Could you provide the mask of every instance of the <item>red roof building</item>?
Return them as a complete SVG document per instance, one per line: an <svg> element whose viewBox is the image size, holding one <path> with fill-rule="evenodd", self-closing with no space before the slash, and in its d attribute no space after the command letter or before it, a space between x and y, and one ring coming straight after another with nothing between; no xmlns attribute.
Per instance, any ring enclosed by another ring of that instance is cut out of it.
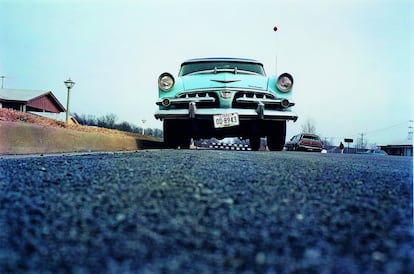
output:
<svg viewBox="0 0 414 274"><path fill-rule="evenodd" d="M0 89L0 108L7 108L12 109L23 112L27 112L31 111L36 112L42 112L59 113L67 111L64 107L54 95L51 91L45 91L10 89Z"/></svg>

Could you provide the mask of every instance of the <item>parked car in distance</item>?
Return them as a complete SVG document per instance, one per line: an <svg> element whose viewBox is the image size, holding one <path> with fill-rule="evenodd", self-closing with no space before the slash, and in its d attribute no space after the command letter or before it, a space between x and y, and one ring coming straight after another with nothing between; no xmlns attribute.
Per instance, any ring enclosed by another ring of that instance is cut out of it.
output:
<svg viewBox="0 0 414 274"><path fill-rule="evenodd" d="M287 142L286 142L285 146L286 150L291 151L312 151L321 152L323 149L323 143L320 138L320 137L314 134L301 133L294 136Z"/></svg>
<svg viewBox="0 0 414 274"><path fill-rule="evenodd" d="M191 137L195 140L201 139L235 137L243 139L249 139L251 149L257 151L260 147L261 137L266 137L269 150L282 150L285 142L287 121L296 121L298 117L291 109L294 104L292 97L293 77L288 73L267 77L262 63L252 59L230 58L200 58L187 60L182 63L177 78L167 72L161 74L158 79L158 99L156 103L159 107L155 114L155 118L163 121L164 143L167 148L189 148Z"/></svg>
<svg viewBox="0 0 414 274"><path fill-rule="evenodd" d="M389 155L383 150L374 149L370 149L362 152L357 152L357 154L372 155L378 155L385 156Z"/></svg>

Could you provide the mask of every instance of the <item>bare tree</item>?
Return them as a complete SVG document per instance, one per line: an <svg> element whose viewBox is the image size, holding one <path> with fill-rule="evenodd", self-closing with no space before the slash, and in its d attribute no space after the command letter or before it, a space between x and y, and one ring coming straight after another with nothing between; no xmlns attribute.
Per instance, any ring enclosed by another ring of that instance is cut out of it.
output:
<svg viewBox="0 0 414 274"><path fill-rule="evenodd" d="M136 133L142 133L142 127L134 125L124 121L117 123L118 118L115 114L111 113L105 115L97 118L95 116L91 115L80 114L74 113L74 116L81 125L96 126L105 128L121 130L122 131ZM163 132L161 129L153 128L148 128L144 130L146 135L157 137L163 137Z"/></svg>
<svg viewBox="0 0 414 274"><path fill-rule="evenodd" d="M128 132L132 132L133 130L133 129L132 125L125 121L124 121L120 123L115 125L114 128L118 130Z"/></svg>
<svg viewBox="0 0 414 274"><path fill-rule="evenodd" d="M308 118L304 124L302 124L302 133L305 133L316 134L316 127L314 121L312 119Z"/></svg>
<svg viewBox="0 0 414 274"><path fill-rule="evenodd" d="M96 117L92 115L88 115L82 114L73 113L74 118L82 125L96 126L97 125L97 121Z"/></svg>
<svg viewBox="0 0 414 274"><path fill-rule="evenodd" d="M323 141L325 147L333 146L334 142L332 137L328 139L329 138L325 137L324 136Z"/></svg>
<svg viewBox="0 0 414 274"><path fill-rule="evenodd" d="M110 113L98 118L97 121L98 126L101 127L112 129L114 129L116 124L117 119L118 119L116 115L112 113Z"/></svg>

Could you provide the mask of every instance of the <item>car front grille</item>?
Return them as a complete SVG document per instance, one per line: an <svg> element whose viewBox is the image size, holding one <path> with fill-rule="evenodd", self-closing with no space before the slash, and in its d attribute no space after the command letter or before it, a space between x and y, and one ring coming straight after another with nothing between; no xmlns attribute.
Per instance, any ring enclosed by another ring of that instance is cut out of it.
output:
<svg viewBox="0 0 414 274"><path fill-rule="evenodd" d="M192 92L181 94L176 98L182 99L201 98L212 98L215 100L205 100L207 101L200 100L197 104L197 108L218 108L220 105L219 98L216 92L212 91L199 91L195 92ZM184 104L180 104L176 105L176 108L180 108L184 109L188 108L188 103L182 103Z"/></svg>
<svg viewBox="0 0 414 274"><path fill-rule="evenodd" d="M223 107L227 108L252 109L256 110L259 104L263 104L266 110L279 110L283 109L281 104L282 100L277 98L274 94L264 91L240 89L241 90L225 89L213 90L209 89L207 90L195 90L184 92L178 95L173 99L171 99L171 104L168 108L175 109L187 109L190 102L195 102L197 108L218 108ZM231 103L222 105L221 104L224 99L220 99L220 93L224 91L228 91L233 93Z"/></svg>
<svg viewBox="0 0 414 274"><path fill-rule="evenodd" d="M274 110L278 110L282 107L278 104L272 102L273 100L277 100L275 96L273 94L255 91L238 91L235 95L232 102L232 107L234 108L249 109L256 109L258 105L258 102L263 102L261 103L265 104L266 109Z"/></svg>

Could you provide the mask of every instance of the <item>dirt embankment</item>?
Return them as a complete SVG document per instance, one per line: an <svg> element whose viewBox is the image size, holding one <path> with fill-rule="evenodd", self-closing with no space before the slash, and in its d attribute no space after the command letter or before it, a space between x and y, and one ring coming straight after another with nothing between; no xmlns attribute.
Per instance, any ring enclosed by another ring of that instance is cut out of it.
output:
<svg viewBox="0 0 414 274"><path fill-rule="evenodd" d="M140 145L142 141L161 141L157 138L114 130L66 123L52 119L30 114L7 109L0 109L0 154L20 154L43 153L78 152L105 151L132 151L141 149Z"/></svg>

